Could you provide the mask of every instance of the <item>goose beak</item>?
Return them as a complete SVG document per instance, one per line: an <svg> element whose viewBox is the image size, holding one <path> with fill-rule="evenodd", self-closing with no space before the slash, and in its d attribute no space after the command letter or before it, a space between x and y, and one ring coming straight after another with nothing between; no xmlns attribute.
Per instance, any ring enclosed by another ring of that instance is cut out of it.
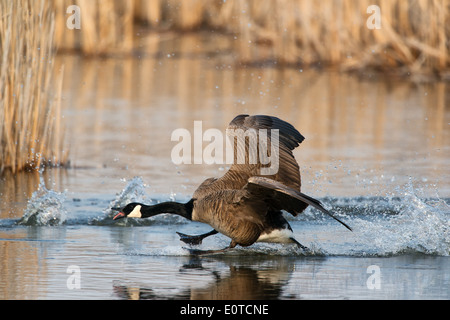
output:
<svg viewBox="0 0 450 320"><path fill-rule="evenodd" d="M114 216L113 219L114 220L120 219L125 217L125 214L121 212L120 212Z"/></svg>
<svg viewBox="0 0 450 320"><path fill-rule="evenodd" d="M111 210L118 211L120 212L114 216L113 219L114 220L120 219L125 217L126 215L122 212L121 211L122 208L114 207L112 207Z"/></svg>

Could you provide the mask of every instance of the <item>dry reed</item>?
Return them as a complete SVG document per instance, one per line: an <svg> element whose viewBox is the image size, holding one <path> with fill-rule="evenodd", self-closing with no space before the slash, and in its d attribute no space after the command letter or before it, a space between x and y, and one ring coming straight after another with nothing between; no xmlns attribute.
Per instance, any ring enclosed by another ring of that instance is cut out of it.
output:
<svg viewBox="0 0 450 320"><path fill-rule="evenodd" d="M0 0L0 112L0 173L9 168L13 173L28 168L35 168L40 167L44 164L57 164L66 161L67 154L63 150L63 131L60 123L61 119L59 98L61 90L62 74L56 80L56 89L54 88L53 69L54 58L53 37L55 27L54 18L54 12L47 1L21 0L10 1L6 0Z"/></svg>
<svg viewBox="0 0 450 320"><path fill-rule="evenodd" d="M135 19L134 12L135 1L116 1L108 0L104 1L92 0L58 0L53 2L53 8L56 14L56 27L55 42L59 50L80 50L86 55L100 55L131 52L133 43L133 28ZM77 5L80 9L80 19L83 26L79 29L69 30L66 26L66 21L70 15L66 12L68 7L72 5Z"/></svg>
<svg viewBox="0 0 450 320"><path fill-rule="evenodd" d="M399 71L404 74L429 73L450 79L450 0L343 0L337 1L289 0L145 0L123 1L126 5L119 5L122 1L108 0L99 1L83 0L59 0L55 2L57 12L58 26L57 42L59 47L69 49L80 48L85 54L100 54L131 51L133 47L133 23L137 21L145 23L158 30L220 29L234 36L234 49L239 62L252 64L271 61L279 65L307 65L316 64L338 66L345 70L372 68ZM70 34L64 31L65 8L74 3L80 6L82 13L82 27L79 32ZM369 29L366 24L370 15L366 9L371 5L378 5L381 11L381 29Z"/></svg>

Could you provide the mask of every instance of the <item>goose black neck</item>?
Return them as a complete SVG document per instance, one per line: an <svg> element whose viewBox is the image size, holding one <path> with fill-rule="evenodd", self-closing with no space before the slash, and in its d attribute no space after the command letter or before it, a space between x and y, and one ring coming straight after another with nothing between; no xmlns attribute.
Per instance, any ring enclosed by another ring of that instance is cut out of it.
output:
<svg viewBox="0 0 450 320"><path fill-rule="evenodd" d="M192 221L193 200L186 203L170 202L165 202L154 205L148 206L143 206L141 210L143 219L145 218L153 216L164 213L172 214L176 214L188 219Z"/></svg>

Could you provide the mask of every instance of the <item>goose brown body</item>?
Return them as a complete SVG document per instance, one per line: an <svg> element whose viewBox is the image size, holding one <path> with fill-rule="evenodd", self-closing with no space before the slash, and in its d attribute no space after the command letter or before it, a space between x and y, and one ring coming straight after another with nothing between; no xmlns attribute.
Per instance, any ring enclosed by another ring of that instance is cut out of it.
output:
<svg viewBox="0 0 450 320"><path fill-rule="evenodd" d="M264 217L267 216L267 207L263 201L259 200L250 201L242 203L241 200L243 192L240 190L222 190L210 194L202 198L195 201L191 220L207 223L216 230L232 239L237 244L244 246L250 245L257 241L265 226Z"/></svg>

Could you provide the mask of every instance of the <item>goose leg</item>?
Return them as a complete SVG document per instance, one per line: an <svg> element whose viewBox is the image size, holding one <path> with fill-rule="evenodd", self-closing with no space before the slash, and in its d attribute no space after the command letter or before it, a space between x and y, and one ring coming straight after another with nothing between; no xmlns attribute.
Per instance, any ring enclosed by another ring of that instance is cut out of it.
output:
<svg viewBox="0 0 450 320"><path fill-rule="evenodd" d="M293 242L299 247L303 250L307 252L311 251L310 250L310 249L300 243L294 238L290 238L292 241Z"/></svg>
<svg viewBox="0 0 450 320"><path fill-rule="evenodd" d="M233 248L238 244L232 240L229 246L222 249L214 250L203 250L187 248L184 249L188 250L191 255L201 255L212 254L221 253Z"/></svg>
<svg viewBox="0 0 450 320"><path fill-rule="evenodd" d="M209 232L204 234L192 236L193 235L187 235L179 232L175 232L180 236L180 240L186 243L186 244L195 245L201 244L203 239L211 235L217 234L219 232L215 230L213 230Z"/></svg>

